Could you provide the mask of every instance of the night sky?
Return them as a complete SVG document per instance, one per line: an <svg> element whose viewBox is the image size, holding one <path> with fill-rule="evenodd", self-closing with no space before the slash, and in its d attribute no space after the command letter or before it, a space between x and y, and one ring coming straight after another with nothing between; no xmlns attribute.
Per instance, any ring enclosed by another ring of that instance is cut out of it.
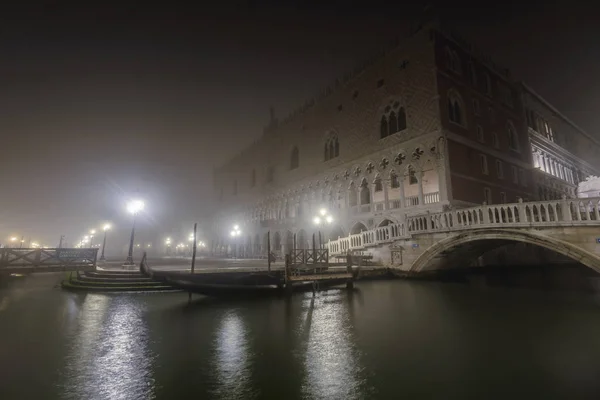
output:
<svg viewBox="0 0 600 400"><path fill-rule="evenodd" d="M269 116L270 104L281 118L370 55L407 32L409 22L417 18L425 2L298 2L225 2L227 7L207 6L190 9L179 8L171 2L151 7L125 2L110 10L101 3L70 8L58 1L0 9L0 174L2 185L0 200L0 244L13 234L23 235L43 244L56 245L61 233L73 244L88 230L107 220L115 224L114 245L125 246L131 221L124 211L125 200L137 194L147 202L146 212L140 217L139 242L163 240L167 235L186 237L195 221L203 222L211 210L212 169L260 136ZM471 5L466 2L438 7L458 31L527 83L587 131L595 134L600 126L597 106L600 102L600 25L596 10L573 6L573 1L555 5Z"/></svg>

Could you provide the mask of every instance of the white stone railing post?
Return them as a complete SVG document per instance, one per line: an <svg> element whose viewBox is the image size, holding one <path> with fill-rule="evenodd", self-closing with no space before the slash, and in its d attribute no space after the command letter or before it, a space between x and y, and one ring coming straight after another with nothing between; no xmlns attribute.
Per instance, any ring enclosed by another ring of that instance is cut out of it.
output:
<svg viewBox="0 0 600 400"><path fill-rule="evenodd" d="M568 222L572 222L571 207L570 202L567 200L566 195L563 194L562 199L561 205L562 213L562 221Z"/></svg>
<svg viewBox="0 0 600 400"><path fill-rule="evenodd" d="M519 197L518 200L517 210L518 218L519 223L525 223L527 222L526 211L525 206L521 197Z"/></svg>
<svg viewBox="0 0 600 400"><path fill-rule="evenodd" d="M489 216L489 209L487 205L487 202L484 201L482 206L481 207L483 214L483 221L485 225L489 225L491 222Z"/></svg>

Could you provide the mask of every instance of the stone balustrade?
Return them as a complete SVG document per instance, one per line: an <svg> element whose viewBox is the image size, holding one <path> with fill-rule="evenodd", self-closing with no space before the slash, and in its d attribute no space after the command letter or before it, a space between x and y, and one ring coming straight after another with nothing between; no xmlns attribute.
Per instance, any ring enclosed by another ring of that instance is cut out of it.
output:
<svg viewBox="0 0 600 400"><path fill-rule="evenodd" d="M594 198L572 199L491 205L485 205L469 208L436 213L429 213L406 218L405 222L379 227L343 238L329 242L328 247L331 255L342 254L350 250L356 250L391 242L402 239L408 239L412 236L420 233L443 232L487 228L517 228L571 226L600 225L600 197Z"/></svg>

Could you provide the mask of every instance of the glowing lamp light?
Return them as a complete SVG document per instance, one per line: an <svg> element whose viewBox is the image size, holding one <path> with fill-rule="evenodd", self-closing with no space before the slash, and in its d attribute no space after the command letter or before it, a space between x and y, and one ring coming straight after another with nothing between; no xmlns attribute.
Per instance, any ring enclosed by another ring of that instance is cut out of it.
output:
<svg viewBox="0 0 600 400"><path fill-rule="evenodd" d="M143 210L145 205L143 201L139 200L131 200L127 205L127 211L135 215L139 212Z"/></svg>
<svg viewBox="0 0 600 400"><path fill-rule="evenodd" d="M318 217L314 217L313 221L315 225L319 225L321 223L321 219Z"/></svg>
<svg viewBox="0 0 600 400"><path fill-rule="evenodd" d="M111 225L110 224L106 224L103 226L103 230L106 231L110 229L111 229Z"/></svg>
<svg viewBox="0 0 600 400"><path fill-rule="evenodd" d="M329 224L333 222L333 218L330 216L328 216L325 218L327 223L329 223Z"/></svg>
<svg viewBox="0 0 600 400"><path fill-rule="evenodd" d="M323 208L320 210L320 215L323 216L325 216L327 214L327 210Z"/></svg>

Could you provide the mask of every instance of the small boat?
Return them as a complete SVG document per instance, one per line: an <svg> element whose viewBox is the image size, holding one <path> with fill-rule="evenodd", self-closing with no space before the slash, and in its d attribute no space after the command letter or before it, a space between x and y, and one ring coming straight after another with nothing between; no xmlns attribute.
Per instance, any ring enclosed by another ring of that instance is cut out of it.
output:
<svg viewBox="0 0 600 400"><path fill-rule="evenodd" d="M280 270L274 271L249 271L192 273L183 271L171 271L153 270L148 266L144 257L140 265L140 271L154 280L163 282L167 285L190 292L211 296L223 296L230 297L274 294L283 293L285 289L285 272ZM329 279L325 281L319 281L316 286L313 280L302 281L297 275L294 280L292 287L294 291L314 290L315 286L322 288L344 284L348 281L347 277L336 279Z"/></svg>

